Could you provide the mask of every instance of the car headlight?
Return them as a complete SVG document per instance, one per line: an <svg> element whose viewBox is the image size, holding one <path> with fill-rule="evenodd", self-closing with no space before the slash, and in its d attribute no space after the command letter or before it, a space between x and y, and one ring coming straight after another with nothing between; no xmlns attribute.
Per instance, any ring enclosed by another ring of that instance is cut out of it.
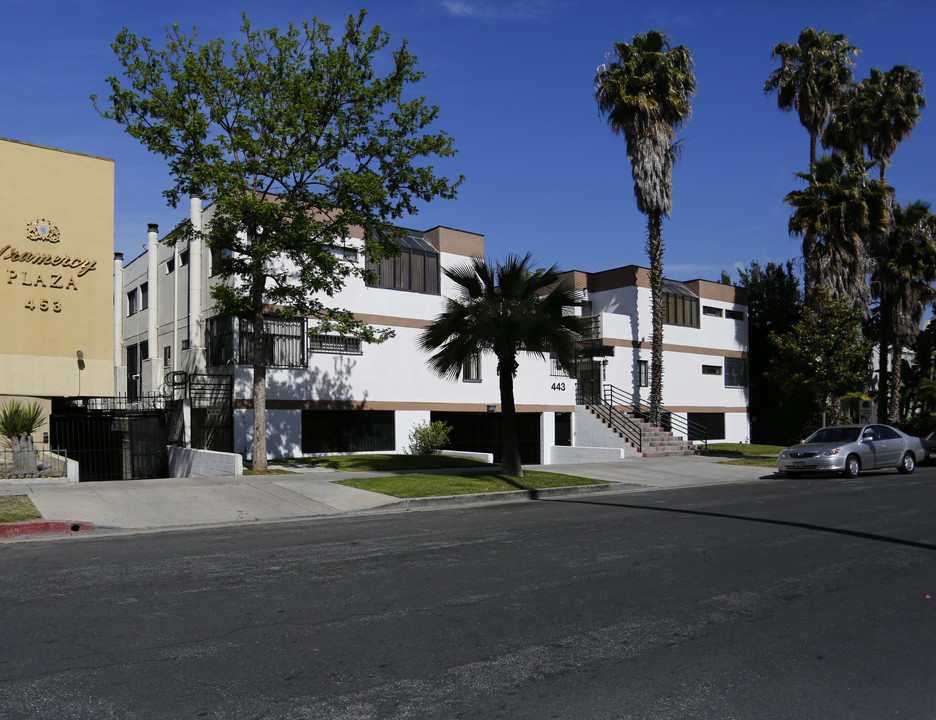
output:
<svg viewBox="0 0 936 720"><path fill-rule="evenodd" d="M788 458L789 456L789 450L787 449L783 449L779 454L779 458Z"/></svg>
<svg viewBox="0 0 936 720"><path fill-rule="evenodd" d="M840 453L840 449L838 448L831 449L820 452L818 456L822 456L826 457L836 455Z"/></svg>

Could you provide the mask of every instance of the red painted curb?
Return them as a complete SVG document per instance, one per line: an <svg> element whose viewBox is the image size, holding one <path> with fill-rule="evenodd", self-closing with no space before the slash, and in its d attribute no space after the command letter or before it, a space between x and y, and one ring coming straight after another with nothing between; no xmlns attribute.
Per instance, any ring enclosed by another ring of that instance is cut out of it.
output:
<svg viewBox="0 0 936 720"><path fill-rule="evenodd" d="M89 522L53 521L41 520L6 523L0 523L0 538L9 538L42 534L68 534L82 532L93 532L95 528L94 524Z"/></svg>

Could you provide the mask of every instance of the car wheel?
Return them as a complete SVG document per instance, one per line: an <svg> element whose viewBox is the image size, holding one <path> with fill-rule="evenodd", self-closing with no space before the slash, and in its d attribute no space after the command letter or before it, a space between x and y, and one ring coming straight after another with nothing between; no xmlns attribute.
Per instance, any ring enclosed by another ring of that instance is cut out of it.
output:
<svg viewBox="0 0 936 720"><path fill-rule="evenodd" d="M853 478L857 477L861 470L861 462L857 455L850 455L846 461L846 466L844 471L844 475L849 478Z"/></svg>
<svg viewBox="0 0 936 720"><path fill-rule="evenodd" d="M785 475L789 478L794 479L800 478L801 474L800 472L790 471L785 471Z"/></svg>
<svg viewBox="0 0 936 720"><path fill-rule="evenodd" d="M898 471L904 474L909 474L913 473L916 464L915 461L915 457L912 452L906 452L898 466Z"/></svg>

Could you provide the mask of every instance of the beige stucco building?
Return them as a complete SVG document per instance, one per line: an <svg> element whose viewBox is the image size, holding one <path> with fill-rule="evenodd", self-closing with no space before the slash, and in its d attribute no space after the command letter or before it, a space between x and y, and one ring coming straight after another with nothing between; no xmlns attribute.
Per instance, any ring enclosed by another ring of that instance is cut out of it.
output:
<svg viewBox="0 0 936 720"><path fill-rule="evenodd" d="M5 139L0 139L0 338L0 396L112 396L114 384L113 308L114 188L114 161Z"/></svg>

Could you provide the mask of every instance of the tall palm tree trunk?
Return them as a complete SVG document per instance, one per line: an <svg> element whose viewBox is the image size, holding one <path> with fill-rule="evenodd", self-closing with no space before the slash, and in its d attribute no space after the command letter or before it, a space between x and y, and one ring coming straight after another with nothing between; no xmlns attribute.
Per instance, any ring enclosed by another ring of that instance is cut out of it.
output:
<svg viewBox="0 0 936 720"><path fill-rule="evenodd" d="M652 327L650 406L651 422L659 426L662 406L663 354L663 329L664 317L663 294L663 246L661 230L662 215L658 212L650 212L647 219L648 237L647 248L650 264Z"/></svg>
<svg viewBox="0 0 936 720"><path fill-rule="evenodd" d="M888 424L897 424L900 420L900 395L901 369L903 349L899 343L894 343L892 350L892 365L890 379L890 387L887 410Z"/></svg>
<svg viewBox="0 0 936 720"><path fill-rule="evenodd" d="M499 381L501 400L501 472L507 475L522 478L523 474L517 438L516 415L514 396L514 373L517 367L516 360L509 361L505 360L498 363Z"/></svg>

